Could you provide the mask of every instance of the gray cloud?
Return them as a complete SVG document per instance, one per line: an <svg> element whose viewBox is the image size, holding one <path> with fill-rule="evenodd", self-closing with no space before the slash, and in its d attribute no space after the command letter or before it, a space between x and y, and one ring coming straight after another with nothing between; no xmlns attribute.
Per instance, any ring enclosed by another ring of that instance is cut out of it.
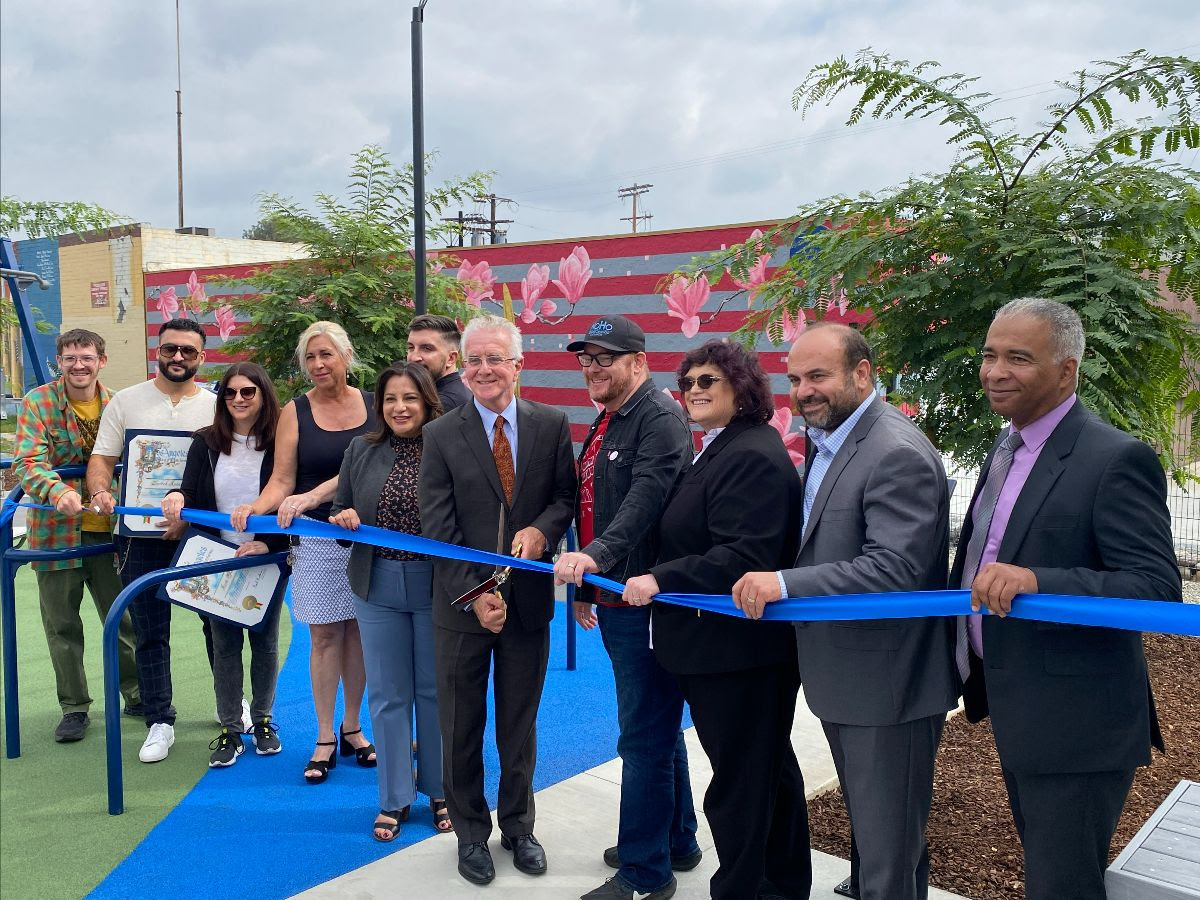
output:
<svg viewBox="0 0 1200 900"><path fill-rule="evenodd" d="M786 0L748 4L711 0L684 3L533 0L430 0L425 23L426 146L438 152L434 178L486 169L496 170L496 191L518 201L511 240L625 231L616 189L635 180L656 185L643 200L659 229L785 216L802 200L893 184L951 159L944 132L930 122L894 122L841 129L849 101L813 110L805 120L790 109L791 92L811 66L868 45L910 59L939 59L948 70L980 75L980 87L1003 95L995 110L1028 129L1055 95L1053 82L1093 60L1144 46L1156 52L1183 52L1186 36L1200 33L1200 11L1184 0L1131 9L1097 0L1056 3L861 2L852 5ZM256 220L259 192L283 193L308 204L316 191L340 192L352 152L367 142L381 142L399 162L411 157L409 7L356 0L336 4L183 0L185 170L188 222L236 236ZM0 190L28 199L86 199L162 227L175 222L175 44L173 4L6 1L0 6Z"/></svg>

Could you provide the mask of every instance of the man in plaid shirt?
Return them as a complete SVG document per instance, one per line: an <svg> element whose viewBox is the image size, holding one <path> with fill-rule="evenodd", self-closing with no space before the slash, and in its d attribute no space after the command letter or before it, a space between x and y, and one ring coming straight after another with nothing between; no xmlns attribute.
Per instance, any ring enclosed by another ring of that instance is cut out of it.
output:
<svg viewBox="0 0 1200 900"><path fill-rule="evenodd" d="M32 503L55 506L55 511L29 509L28 547L35 550L61 550L110 542L111 519L86 509L90 500L79 478L64 479L53 471L57 467L86 464L92 450L102 412L113 393L99 383L99 372L107 363L104 338L94 332L76 328L56 338L57 363L62 376L28 393L18 418L13 468ZM102 622L121 589L113 553L33 564L38 580L41 613L55 675L63 717L55 731L55 741L62 743L81 740L89 724L90 698L83 661L84 637L80 608L86 583ZM119 670L126 715L141 715L132 626L128 614L122 618L119 635Z"/></svg>

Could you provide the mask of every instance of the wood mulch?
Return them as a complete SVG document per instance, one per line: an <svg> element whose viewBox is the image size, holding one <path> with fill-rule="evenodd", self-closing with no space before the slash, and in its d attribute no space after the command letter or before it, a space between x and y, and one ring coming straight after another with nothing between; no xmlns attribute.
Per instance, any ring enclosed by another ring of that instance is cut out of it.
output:
<svg viewBox="0 0 1200 900"><path fill-rule="evenodd" d="M961 715L949 719L942 739L936 765L934 795L927 833L931 859L931 884L973 900L1022 900L1023 862L1020 844L1013 825L989 722L972 725ZM1110 851L1111 862L1182 778L1200 781L1200 639L1147 633L1144 643L1168 755L1154 753L1152 765L1138 770ZM849 857L849 823L840 791L835 789L809 802L812 848L844 858Z"/></svg>

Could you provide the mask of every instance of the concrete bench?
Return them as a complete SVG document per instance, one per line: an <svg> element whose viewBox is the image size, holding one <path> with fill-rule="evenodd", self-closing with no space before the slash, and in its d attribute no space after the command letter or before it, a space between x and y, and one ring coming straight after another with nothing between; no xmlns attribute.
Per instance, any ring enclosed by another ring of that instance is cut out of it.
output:
<svg viewBox="0 0 1200 900"><path fill-rule="evenodd" d="M1200 784L1184 779L1169 795L1107 870L1105 882L1109 900L1195 900L1200 897Z"/></svg>

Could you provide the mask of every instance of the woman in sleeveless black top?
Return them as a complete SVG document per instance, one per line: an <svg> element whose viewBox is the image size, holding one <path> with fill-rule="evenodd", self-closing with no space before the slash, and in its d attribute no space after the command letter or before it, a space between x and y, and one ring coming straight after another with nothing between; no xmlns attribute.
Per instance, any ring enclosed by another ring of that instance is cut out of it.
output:
<svg viewBox="0 0 1200 900"><path fill-rule="evenodd" d="M343 328L334 322L316 322L302 334L297 350L298 361L315 386L283 407L275 441L275 466L272 478L249 512L254 515L276 511L279 524L286 528L297 515L327 521L345 449L354 437L374 430L376 424L372 396L348 385L348 373L355 355ZM301 537L293 550L292 601L294 616L311 627L310 667L317 724L317 749L304 771L308 783L322 783L336 763L339 738L342 756L354 754L360 766L376 766L375 749L362 734L359 716L366 684L360 635L346 570L350 549L329 540ZM335 735L333 718L339 682L343 689L345 714L339 732Z"/></svg>

